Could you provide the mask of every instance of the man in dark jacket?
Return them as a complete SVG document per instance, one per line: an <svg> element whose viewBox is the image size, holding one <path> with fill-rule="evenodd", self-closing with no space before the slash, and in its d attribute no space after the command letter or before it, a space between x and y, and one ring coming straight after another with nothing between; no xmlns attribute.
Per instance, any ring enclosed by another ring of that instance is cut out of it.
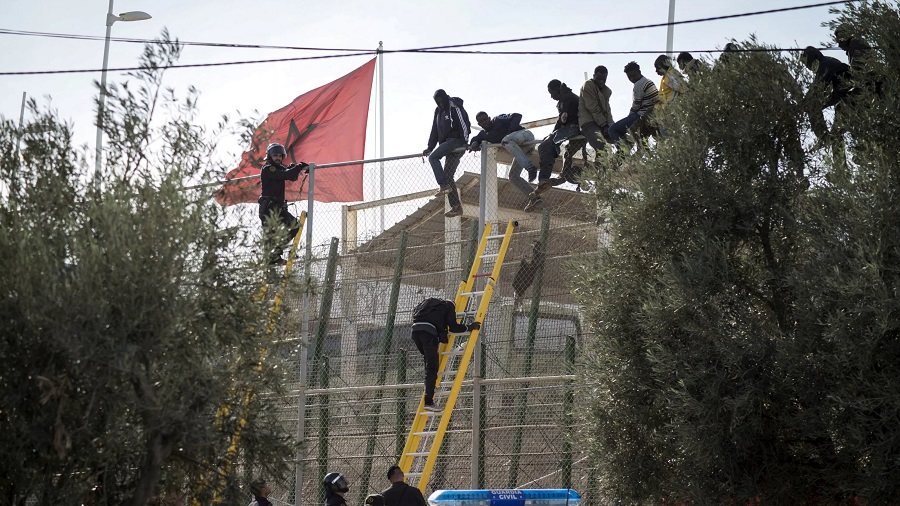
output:
<svg viewBox="0 0 900 506"><path fill-rule="evenodd" d="M259 215L264 231L264 243L266 248L272 248L269 258L269 263L273 265L281 265L287 262L282 258L283 244L275 238L276 234L270 221L276 220L289 229L288 236L289 243L299 231L299 225L297 219L288 211L285 196L285 181L296 181L301 171L308 170L308 164L302 162L298 164L282 165L286 155L285 147L281 144L274 143L267 146L266 157L266 163L261 169L261 196L258 201L259 205Z"/></svg>
<svg viewBox="0 0 900 506"><path fill-rule="evenodd" d="M554 185L551 179L553 164L561 152L561 144L568 140L560 179L566 180L572 170L573 156L586 145L584 139L570 140L571 138L580 135L578 114L579 98L566 84L554 79L548 83L547 88L551 98L557 101L557 108L559 116L553 132L543 139L538 149L540 161L539 184L532 194L535 198Z"/></svg>
<svg viewBox="0 0 900 506"><path fill-rule="evenodd" d="M854 86L864 88L873 93L880 95L882 91L882 79L876 75L870 67L871 61L874 57L874 52L871 45L858 35L857 30L849 24L845 23L836 27L834 34L835 39L839 47L844 50L847 56L851 73L854 81Z"/></svg>
<svg viewBox="0 0 900 506"><path fill-rule="evenodd" d="M529 183L537 178L537 169L529 157L535 147L534 140L534 135L520 124L522 116L518 113L502 114L491 119L487 113L482 111L476 115L476 120L483 131L473 138L469 146L469 151L476 151L480 149L480 142L485 141L496 144L500 143L513 158L509 173L509 181L527 197L529 201L524 210L529 211L540 204L540 198L534 199L529 197L534 189ZM528 174L528 182L523 179L521 175L523 168Z"/></svg>
<svg viewBox="0 0 900 506"><path fill-rule="evenodd" d="M271 490L264 479L257 479L250 483L250 490L254 497L254 501L248 506L270 506L273 504L266 498L271 494Z"/></svg>
<svg viewBox="0 0 900 506"><path fill-rule="evenodd" d="M417 348L424 357L425 373L425 380L424 409L431 411L441 411L434 403L434 393L439 363L439 344L448 342L448 330L456 334L480 329L480 322L474 322L468 325L464 325L457 322L455 305L453 301L435 298L429 298L418 305L413 317L412 338Z"/></svg>
<svg viewBox="0 0 900 506"><path fill-rule="evenodd" d="M384 498L384 506L427 506L427 503L422 493L418 488L411 486L404 482L405 476L400 467L396 465L392 465L387 472L387 477L391 484L389 488L385 489L381 494Z"/></svg>
<svg viewBox="0 0 900 506"><path fill-rule="evenodd" d="M456 151L466 146L470 131L470 124L468 116L463 106L463 101L458 97L451 98L443 89L438 89L433 96L437 106L434 112L432 128L427 148L423 151L423 155L427 156L434 173L436 181L440 187L435 196L448 195L448 202L452 208L444 216L451 217L462 215L462 208L454 176L463 151ZM443 168L441 165L440 158L446 158Z"/></svg>
<svg viewBox="0 0 900 506"><path fill-rule="evenodd" d="M828 133L822 110L834 106L836 117L840 112L840 104L851 95L850 74L850 67L836 58L826 56L818 49L812 46L807 46L801 56L801 60L816 75L807 95L807 100L811 127L818 138L823 139ZM823 95L827 93L827 100Z"/></svg>

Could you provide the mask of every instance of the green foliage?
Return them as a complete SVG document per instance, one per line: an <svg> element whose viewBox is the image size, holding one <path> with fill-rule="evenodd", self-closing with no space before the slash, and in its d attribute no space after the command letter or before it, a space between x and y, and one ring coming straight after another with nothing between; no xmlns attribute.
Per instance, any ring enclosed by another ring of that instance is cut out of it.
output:
<svg viewBox="0 0 900 506"><path fill-rule="evenodd" d="M275 419L275 400L282 392L284 368L271 356L257 372L262 349L274 350L273 337L264 333L268 304L254 299L263 276L255 262L247 261L248 237L221 226L222 211L205 193L182 190L186 181L204 181L217 138L195 124L196 91L181 100L172 89L163 91L161 67L175 60L181 47L166 38L161 45L149 45L142 58L142 69L121 86L112 86L103 125L109 139L102 181L92 181L83 150L72 146L72 126L60 121L54 112L29 103L31 117L22 130L6 119L0 129L0 177L4 184L0 209L0 319L4 323L0 335L0 447L4 448L0 471L0 504L145 504L154 498L199 495L201 503L209 503L209 488L196 485L201 476L221 467L230 438L238 428L247 390L277 394L253 397L240 443L241 458L272 479L285 475L294 444ZM232 471L225 479L225 504L247 504ZM229 416L217 416L223 406Z"/></svg>
<svg viewBox="0 0 900 506"><path fill-rule="evenodd" d="M626 158L623 170L597 174L600 205L609 207L616 237L609 250L573 266L578 293L594 331L582 372L588 391L582 436L589 444L599 468L604 493L635 505L679 501L695 504L847 504L861 498L871 504L896 504L900 493L900 297L900 153L893 138L900 126L896 73L884 71L900 67L900 47L895 43L900 24L896 6L876 2L850 7L836 21L851 25L879 51L867 68L882 81L884 93L879 97L863 86L852 104L844 104L836 120L847 132L831 142L831 153L813 149L805 98L810 76L794 56L770 52L737 52L699 77L661 120L670 134L649 152ZM761 47L754 39L739 45L743 50Z"/></svg>

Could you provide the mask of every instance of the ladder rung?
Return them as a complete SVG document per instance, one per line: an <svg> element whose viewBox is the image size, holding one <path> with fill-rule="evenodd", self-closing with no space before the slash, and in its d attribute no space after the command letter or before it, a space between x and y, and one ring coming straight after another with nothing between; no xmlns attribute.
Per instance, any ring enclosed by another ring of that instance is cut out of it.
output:
<svg viewBox="0 0 900 506"><path fill-rule="evenodd" d="M495 239L504 238L505 236L505 234L500 234L496 235L491 235L487 237L488 240Z"/></svg>
<svg viewBox="0 0 900 506"><path fill-rule="evenodd" d="M404 476L408 477L417 478L422 476L422 473L410 472L408 473L404 473Z"/></svg>
<svg viewBox="0 0 900 506"><path fill-rule="evenodd" d="M473 310L471 311L457 312L455 317L459 318L467 316L473 316L477 314L477 310Z"/></svg>
<svg viewBox="0 0 900 506"><path fill-rule="evenodd" d="M499 253L495 253L497 254L485 254L481 255L481 258L484 259L495 258L499 256Z"/></svg>
<svg viewBox="0 0 900 506"><path fill-rule="evenodd" d="M473 276L473 277L477 278L484 277L488 277L492 275L492 273L481 273Z"/></svg>
<svg viewBox="0 0 900 506"><path fill-rule="evenodd" d="M404 454L407 456L417 457L426 456L430 455L430 452L412 452Z"/></svg>
<svg viewBox="0 0 900 506"><path fill-rule="evenodd" d="M455 356L460 356L464 354L464 350L455 350L451 351L443 352L439 353L442 355Z"/></svg>
<svg viewBox="0 0 900 506"><path fill-rule="evenodd" d="M446 376L453 375L457 374L457 371L453 370L455 371L440 371L436 374Z"/></svg>
<svg viewBox="0 0 900 506"><path fill-rule="evenodd" d="M467 296L480 296L484 294L486 292L482 291L474 291L470 292L462 292L462 295Z"/></svg>
<svg viewBox="0 0 900 506"><path fill-rule="evenodd" d="M414 435L419 436L429 436L434 435L438 432L436 431L424 431L420 432L414 432Z"/></svg>

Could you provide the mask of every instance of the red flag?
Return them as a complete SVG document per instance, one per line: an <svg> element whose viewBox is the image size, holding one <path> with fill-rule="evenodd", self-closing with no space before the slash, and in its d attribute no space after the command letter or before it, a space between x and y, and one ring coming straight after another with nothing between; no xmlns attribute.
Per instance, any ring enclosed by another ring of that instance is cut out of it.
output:
<svg viewBox="0 0 900 506"><path fill-rule="evenodd" d="M290 104L270 114L255 132L250 150L243 153L240 166L226 175L226 182L216 195L217 202L226 205L256 202L260 194L260 180L256 178L233 182L227 180L259 174L268 144L277 142L285 145L287 152L285 163L303 162L321 164L358 160L364 157L366 129L371 90L376 59L373 59L349 74L298 97ZM363 201L363 165L325 168L316 174L314 199L321 202ZM285 198L289 201L307 199L306 186L299 192L301 179L295 182L287 181Z"/></svg>

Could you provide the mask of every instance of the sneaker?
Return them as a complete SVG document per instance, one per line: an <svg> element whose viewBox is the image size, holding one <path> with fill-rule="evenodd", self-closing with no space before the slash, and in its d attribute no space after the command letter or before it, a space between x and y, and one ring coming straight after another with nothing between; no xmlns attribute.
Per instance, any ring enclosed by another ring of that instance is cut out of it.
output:
<svg viewBox="0 0 900 506"><path fill-rule="evenodd" d="M435 194L434 196L437 197L448 194L452 192L452 188L451 185L447 184L442 184L439 189Z"/></svg>
<svg viewBox="0 0 900 506"><path fill-rule="evenodd" d="M537 177L537 168L533 166L527 168L526 169L528 176L528 182L530 183L534 181Z"/></svg>
<svg viewBox="0 0 900 506"><path fill-rule="evenodd" d="M448 211L444 213L444 217L450 218L459 216L463 214L463 209L461 205L458 205L453 207Z"/></svg>
<svg viewBox="0 0 900 506"><path fill-rule="evenodd" d="M538 196L530 197L529 201L524 208L526 212L537 209L543 206L542 199Z"/></svg>
<svg viewBox="0 0 900 506"><path fill-rule="evenodd" d="M428 403L424 404L423 409L426 411L435 412L439 412L443 410L439 407L438 407L433 403Z"/></svg>

